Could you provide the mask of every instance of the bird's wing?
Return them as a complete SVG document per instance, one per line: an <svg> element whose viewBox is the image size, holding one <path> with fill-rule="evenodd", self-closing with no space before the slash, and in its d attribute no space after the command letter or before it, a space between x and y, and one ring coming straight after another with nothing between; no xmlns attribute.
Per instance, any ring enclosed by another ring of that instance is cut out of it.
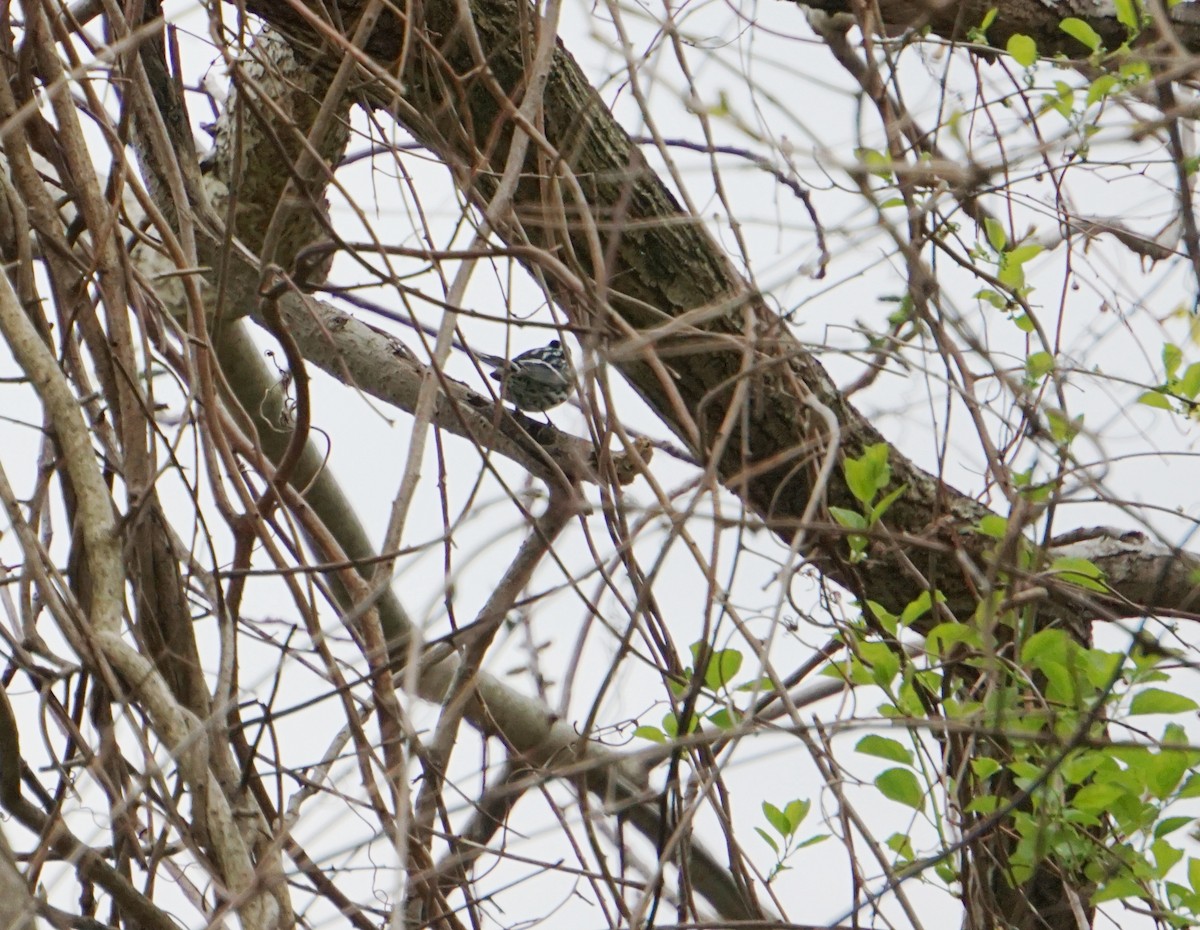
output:
<svg viewBox="0 0 1200 930"><path fill-rule="evenodd" d="M569 382L564 372L545 363L521 364L519 370L522 376L540 384L556 386Z"/></svg>
<svg viewBox="0 0 1200 930"><path fill-rule="evenodd" d="M473 352L475 358L483 364L496 369L502 369L507 368L510 364L509 360L505 358L494 356L479 352Z"/></svg>

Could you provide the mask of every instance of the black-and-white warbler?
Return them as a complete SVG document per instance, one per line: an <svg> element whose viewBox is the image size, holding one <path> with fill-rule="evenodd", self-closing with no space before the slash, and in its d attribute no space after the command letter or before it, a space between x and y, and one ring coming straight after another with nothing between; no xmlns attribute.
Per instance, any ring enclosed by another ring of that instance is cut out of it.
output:
<svg viewBox="0 0 1200 930"><path fill-rule="evenodd" d="M559 405L567 400L575 383L575 374L570 358L559 340L553 340L546 346L524 352L510 360L499 357L477 353L479 359L494 369L490 377L500 382L500 396L520 410L530 412L543 412Z"/></svg>

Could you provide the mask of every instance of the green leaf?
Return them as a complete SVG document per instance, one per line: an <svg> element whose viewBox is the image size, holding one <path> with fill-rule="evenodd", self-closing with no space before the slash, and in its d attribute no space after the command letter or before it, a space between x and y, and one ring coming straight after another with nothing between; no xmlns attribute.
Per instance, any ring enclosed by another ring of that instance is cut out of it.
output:
<svg viewBox="0 0 1200 930"><path fill-rule="evenodd" d="M1105 776L1107 780L1127 785L1133 791L1140 793L1144 786L1141 773L1151 756L1151 749L1146 746L1136 746L1124 745L1111 747L1108 752L1114 758L1125 765L1125 768L1109 772Z"/></svg>
<svg viewBox="0 0 1200 930"><path fill-rule="evenodd" d="M807 816L811 808L811 801L804 799L798 799L790 802L785 806L784 814L791 827L790 833L794 833L799 826Z"/></svg>
<svg viewBox="0 0 1200 930"><path fill-rule="evenodd" d="M1126 898L1143 899L1145 892L1141 885L1132 878L1118 877L1101 885L1092 895L1090 899L1091 903L1097 904L1112 900L1117 900Z"/></svg>
<svg viewBox="0 0 1200 930"><path fill-rule="evenodd" d="M1006 46L1007 51L1022 67L1029 68L1036 62L1038 56L1036 41L1027 35L1017 33L1010 37ZM999 250L1002 246L994 246Z"/></svg>
<svg viewBox="0 0 1200 930"><path fill-rule="evenodd" d="M878 735L872 734L863 737L855 746L855 750L860 753L910 765L913 761L913 756L911 751L898 741Z"/></svg>
<svg viewBox="0 0 1200 930"><path fill-rule="evenodd" d="M921 810L924 805L924 794L916 775L908 768L891 768L880 774L874 781L875 785L886 798L900 803L917 810Z"/></svg>
<svg viewBox="0 0 1200 930"><path fill-rule="evenodd" d="M1083 415L1081 414L1069 420L1062 412L1051 408L1045 411L1049 428L1054 439L1061 444L1069 444L1078 434L1082 427Z"/></svg>
<svg viewBox="0 0 1200 930"><path fill-rule="evenodd" d="M856 648L857 656L871 669L871 680L881 687L888 688L899 672L900 660L891 647L881 642L862 642Z"/></svg>
<svg viewBox="0 0 1200 930"><path fill-rule="evenodd" d="M908 487L908 484L902 484L888 494L871 508L868 518L871 526L878 522L894 502L901 497Z"/></svg>
<svg viewBox="0 0 1200 930"><path fill-rule="evenodd" d="M1146 391L1138 399L1138 403L1150 407L1172 411L1171 403L1165 395L1158 391Z"/></svg>
<svg viewBox="0 0 1200 930"><path fill-rule="evenodd" d="M1007 263L1016 266L1022 265L1026 262L1035 257L1043 251L1043 246L1036 243L1029 243L1017 246L1005 253L1005 259Z"/></svg>
<svg viewBox="0 0 1200 930"><path fill-rule="evenodd" d="M1032 469L1013 474L1014 483L1021 491L1022 497L1031 502L1040 503L1047 502L1054 492L1054 483L1034 483L1032 479Z"/></svg>
<svg viewBox="0 0 1200 930"><path fill-rule="evenodd" d="M1095 773L1102 768L1111 769L1115 768L1115 762L1105 754L1098 751L1089 750L1078 753L1063 762L1060 770L1065 780L1070 784L1081 785Z"/></svg>
<svg viewBox="0 0 1200 930"><path fill-rule="evenodd" d="M872 616L889 635L895 635L899 627L899 618L884 608L881 604L868 599L866 604L869 614L864 610L862 622L867 623L867 616Z"/></svg>
<svg viewBox="0 0 1200 930"><path fill-rule="evenodd" d="M1086 559L1073 557L1063 557L1054 560L1050 567L1050 571L1060 576L1062 580L1077 586L1100 592L1108 592L1108 587L1104 582L1104 572L1098 566Z"/></svg>
<svg viewBox="0 0 1200 930"><path fill-rule="evenodd" d="M988 303L996 309L1003 310L1007 308L1009 303L1008 299L995 290L989 289L983 289L973 294L976 299L984 301Z"/></svg>
<svg viewBox="0 0 1200 930"><path fill-rule="evenodd" d="M977 813L987 815L992 813L999 807L999 798L994 795L977 795L970 801L965 810L969 813Z"/></svg>
<svg viewBox="0 0 1200 930"><path fill-rule="evenodd" d="M1174 377L1182 361L1182 351L1178 346L1172 343L1164 343L1162 350L1162 359L1164 367L1166 379L1169 380Z"/></svg>
<svg viewBox="0 0 1200 930"><path fill-rule="evenodd" d="M1060 29L1064 32L1077 40L1092 52L1098 51L1102 43L1101 37L1089 24L1082 20L1074 17L1067 17L1060 22Z"/></svg>
<svg viewBox="0 0 1200 930"><path fill-rule="evenodd" d="M662 730L671 738L676 738L679 734L679 722L675 714L669 712L663 716L661 724ZM688 730L689 734L697 731L700 725L700 718L694 714L689 717Z"/></svg>
<svg viewBox="0 0 1200 930"><path fill-rule="evenodd" d="M1184 374L1179 380L1174 392L1189 399L1194 399L1200 391L1200 362L1189 365Z"/></svg>
<svg viewBox="0 0 1200 930"><path fill-rule="evenodd" d="M1134 0L1113 0L1118 20L1126 27L1128 33L1131 38L1140 32L1140 17L1139 4Z"/></svg>
<svg viewBox="0 0 1200 930"><path fill-rule="evenodd" d="M1027 780L1032 781L1040 779L1043 773L1042 767L1030 761L1020 759L1012 761L1008 766L1009 770L1020 780Z"/></svg>
<svg viewBox="0 0 1200 930"><path fill-rule="evenodd" d="M1080 788L1074 797L1072 803L1074 807L1095 814L1101 813L1109 809L1119 800L1125 797L1128 792L1126 788L1120 785L1105 783L1086 785Z"/></svg>
<svg viewBox="0 0 1200 930"><path fill-rule="evenodd" d="M1042 671L1048 680L1046 695L1051 702L1070 707L1077 706L1079 697L1077 683L1077 678L1065 664L1057 662L1048 662L1042 667Z"/></svg>
<svg viewBox="0 0 1200 930"><path fill-rule="evenodd" d="M977 531L982 535L997 539L1002 539L1006 536L1008 523L1007 519L1001 516L993 514L989 514L981 518L976 527Z"/></svg>
<svg viewBox="0 0 1200 930"><path fill-rule="evenodd" d="M652 726L643 725L635 728L634 736L648 740L657 743L662 744L667 742L666 734L660 729Z"/></svg>
<svg viewBox="0 0 1200 930"><path fill-rule="evenodd" d="M765 801L760 804L765 818L768 822L782 837L787 838L792 833L792 828L786 815L777 806Z"/></svg>
<svg viewBox="0 0 1200 930"><path fill-rule="evenodd" d="M998 221L991 217L985 217L984 222L985 232L988 242L996 252L1002 252L1007 244L1008 240L1007 235L1002 224Z"/></svg>
<svg viewBox="0 0 1200 930"><path fill-rule="evenodd" d="M893 175L892 168L892 158L887 154L877 150L866 148L855 149L855 156L867 167L871 174L886 180L891 180Z"/></svg>
<svg viewBox="0 0 1200 930"><path fill-rule="evenodd" d="M1188 887L1169 880L1164 883L1165 893L1165 898L1173 907L1185 909L1194 914L1200 911L1200 896L1193 894ZM1176 926L1186 926L1186 923L1175 923ZM1171 0L1168 0L1168 6L1171 6Z"/></svg>
<svg viewBox="0 0 1200 930"><path fill-rule="evenodd" d="M886 487L890 480L891 472L888 462L889 446L885 443L877 443L866 448L860 457L846 460L843 467L847 485L854 497L865 505L869 505L879 491Z"/></svg>
<svg viewBox="0 0 1200 930"><path fill-rule="evenodd" d="M1190 740L1186 729L1179 722L1169 722L1164 728L1163 734L1160 740L1161 752L1165 754L1177 753L1186 760L1186 768L1191 768L1200 762L1200 750L1192 749Z"/></svg>
<svg viewBox="0 0 1200 930"><path fill-rule="evenodd" d="M1031 354L1026 360L1026 370L1030 381L1036 382L1053 370L1055 366L1055 359L1051 353L1040 351Z"/></svg>
<svg viewBox="0 0 1200 930"><path fill-rule="evenodd" d="M1157 824L1154 831L1155 838L1164 837L1177 830L1192 823L1194 818L1186 816L1177 816L1164 819Z"/></svg>
<svg viewBox="0 0 1200 930"><path fill-rule="evenodd" d="M743 663L743 656L741 652L735 649L722 649L711 654L705 671L704 678L706 686L713 690L719 690L726 686L736 675Z"/></svg>
<svg viewBox="0 0 1200 930"><path fill-rule="evenodd" d="M1021 664L1040 669L1049 662L1065 663L1069 653L1076 645L1066 631L1061 629L1044 629L1030 636L1021 649Z"/></svg>
<svg viewBox="0 0 1200 930"><path fill-rule="evenodd" d="M737 686L736 691L741 692L768 693L772 692L774 688L774 684L770 678L766 676L762 676Z"/></svg>
<svg viewBox="0 0 1200 930"><path fill-rule="evenodd" d="M1194 711L1200 708L1196 701L1183 695L1157 688L1146 688L1139 691L1132 700L1129 715L1156 714L1173 714Z"/></svg>
<svg viewBox="0 0 1200 930"><path fill-rule="evenodd" d="M995 759L988 757L979 757L972 760L970 764L973 771L977 778L982 779L988 778L994 774L1002 768L1001 764Z"/></svg>
<svg viewBox="0 0 1200 930"><path fill-rule="evenodd" d="M1095 649L1089 649L1082 653L1082 664L1084 673L1089 683L1097 689L1107 689L1119 678L1119 674L1125 658L1121 653Z"/></svg>
<svg viewBox="0 0 1200 930"><path fill-rule="evenodd" d="M927 590L920 593L918 597L905 606L900 617L900 624L908 626L929 612L933 603L933 594ZM938 593L938 603L943 603L944 596Z"/></svg>
<svg viewBox="0 0 1200 930"><path fill-rule="evenodd" d="M864 530L868 528L867 520L862 514L843 508L830 506L828 510L838 524L845 528L855 530Z"/></svg>
<svg viewBox="0 0 1200 930"><path fill-rule="evenodd" d="M1152 70L1146 59L1130 56L1127 60L1123 61L1119 68L1119 73L1122 80L1134 85L1146 84L1152 77Z"/></svg>
<svg viewBox="0 0 1200 930"><path fill-rule="evenodd" d="M1006 257L1002 256L996 275L998 281L1006 287L1015 292L1021 292L1025 285L1025 277L1023 267L1018 264L1011 264Z"/></svg>
<svg viewBox="0 0 1200 930"><path fill-rule="evenodd" d="M915 853L911 843L911 839L907 834L893 833L885 842L888 848L898 855L902 861L911 861L914 857Z"/></svg>
<svg viewBox="0 0 1200 930"><path fill-rule="evenodd" d="M1088 89L1086 100L1088 107L1106 98L1114 90L1119 88L1120 82L1118 78L1111 74L1103 74L1092 81Z"/></svg>
<svg viewBox="0 0 1200 930"><path fill-rule="evenodd" d="M969 646L982 647L981 638L977 629L969 624L954 622L947 622L935 626L926 636L926 648L931 654L940 659L945 658L949 647L957 643L964 643Z"/></svg>
<svg viewBox="0 0 1200 930"><path fill-rule="evenodd" d="M1062 81L1055 81L1057 94L1044 94L1042 98L1043 103L1038 115L1052 109L1056 111L1066 120L1070 120L1073 116L1074 100L1074 89Z"/></svg>
<svg viewBox="0 0 1200 930"><path fill-rule="evenodd" d="M1166 876L1170 869L1182 859L1184 855L1183 851L1178 849L1163 839L1157 839L1152 843L1151 848L1156 863L1155 876L1160 879Z"/></svg>
<svg viewBox="0 0 1200 930"><path fill-rule="evenodd" d="M1178 794L1179 799L1184 799L1200 797L1200 774L1194 773L1187 778Z"/></svg>
<svg viewBox="0 0 1200 930"><path fill-rule="evenodd" d="M1167 799L1176 789L1188 768L1186 754L1180 751L1164 750L1152 757L1151 764L1144 773L1146 784L1153 796L1161 800Z"/></svg>
<svg viewBox="0 0 1200 930"><path fill-rule="evenodd" d="M755 830L773 850L777 855L779 852L779 847L775 840L765 831L761 828L755 826Z"/></svg>

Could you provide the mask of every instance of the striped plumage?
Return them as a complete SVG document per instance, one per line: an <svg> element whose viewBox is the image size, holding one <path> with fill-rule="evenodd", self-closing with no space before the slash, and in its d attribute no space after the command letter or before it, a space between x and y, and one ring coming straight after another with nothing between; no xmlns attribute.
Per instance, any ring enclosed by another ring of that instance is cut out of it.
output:
<svg viewBox="0 0 1200 930"><path fill-rule="evenodd" d="M559 405L568 399L575 382L575 373L569 357L559 340L552 340L548 345L521 353L511 360L479 353L480 360L494 369L490 377L500 382L500 396L514 405L517 409L528 412L543 412Z"/></svg>

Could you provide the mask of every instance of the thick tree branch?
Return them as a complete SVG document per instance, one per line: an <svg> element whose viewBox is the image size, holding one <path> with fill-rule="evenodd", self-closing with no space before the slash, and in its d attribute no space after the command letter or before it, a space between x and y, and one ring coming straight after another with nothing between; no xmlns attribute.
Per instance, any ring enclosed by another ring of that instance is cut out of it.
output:
<svg viewBox="0 0 1200 930"><path fill-rule="evenodd" d="M962 42L983 23L990 10L996 9L997 14L987 31L988 45L1002 50L1013 34L1027 35L1036 41L1040 55L1085 59L1090 51L1060 28L1061 21L1068 17L1083 19L1100 36L1105 48L1115 50L1129 39L1128 31L1118 18L1114 4L1105 0L1065 0L1046 4L1040 0L1005 0L999 3L983 0L914 2L910 0L880 0L867 6L872 20L882 26L881 31L896 35L926 29L947 40ZM1193 52L1200 50L1200 4L1189 2L1170 7L1167 18L1173 30L1170 40ZM796 4L833 15L846 14L856 18L863 5L852 0L814 0ZM1134 44L1144 47L1161 37L1154 27L1140 33Z"/></svg>
<svg viewBox="0 0 1200 930"><path fill-rule="evenodd" d="M561 45L544 94L543 121L516 195L514 220L500 231L513 246L533 245L557 256L568 256L576 280L567 281L556 266L532 264L548 275L574 325L607 341L611 359L656 411L786 541L803 532L806 553L823 572L848 588L897 611L927 589L940 590L950 615L970 617L981 594L976 584L991 544L972 529L990 511L892 451L893 484L906 489L887 514L887 528L865 562L849 565L843 534L826 520L802 526L827 437L798 399L809 395L837 415L841 458L856 457L884 437L839 393L817 361L794 339L785 323L740 278L700 222L683 211L652 171ZM516 40L529 21L519 0L478 0L472 24L459 24L453 3L428 3L408 46L401 23L385 18L366 47L376 62L392 61L407 47L404 102L397 115L416 136L451 165L473 166L465 180L468 194L485 207L507 148L526 65ZM332 23L315 32L321 12L283 0L256 0L250 6L303 49L323 46L335 31ZM1136 586L1141 599L1117 597L1109 607L1124 611L1173 606L1158 599L1164 590L1148 583ZM859 508L838 470L825 489L827 506ZM557 175L566 191L557 221L548 217L546 175ZM379 83L371 97L380 107L394 101L394 83L368 62ZM481 70L461 32L471 29L482 44L488 67ZM1064 598L1055 609L1069 615L1088 616L1073 598ZM340 6L342 22L353 22L359 5L350 1Z"/></svg>

